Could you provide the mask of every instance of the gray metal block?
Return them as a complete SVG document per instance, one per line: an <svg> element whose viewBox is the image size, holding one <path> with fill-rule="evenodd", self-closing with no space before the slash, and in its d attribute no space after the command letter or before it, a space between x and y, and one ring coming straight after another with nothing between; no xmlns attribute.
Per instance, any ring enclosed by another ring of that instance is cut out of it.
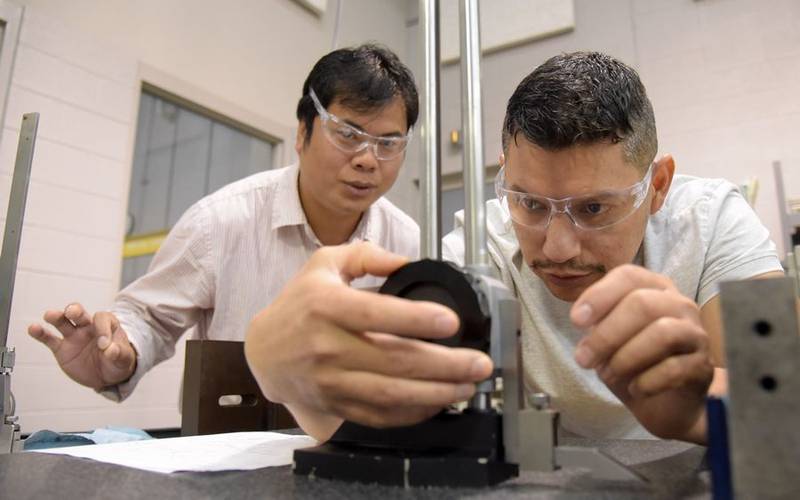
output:
<svg viewBox="0 0 800 500"><path fill-rule="evenodd" d="M800 498L800 383L800 333L798 329L796 300L793 281L787 278L723 283L720 287L729 383L729 402L728 406L729 438L733 485L736 498L748 499L752 498L767 499Z"/></svg>

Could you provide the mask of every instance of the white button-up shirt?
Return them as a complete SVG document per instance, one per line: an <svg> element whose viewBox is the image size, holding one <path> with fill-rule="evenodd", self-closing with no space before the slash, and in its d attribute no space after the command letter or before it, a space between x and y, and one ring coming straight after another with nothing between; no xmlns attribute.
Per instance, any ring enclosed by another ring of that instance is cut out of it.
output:
<svg viewBox="0 0 800 500"><path fill-rule="evenodd" d="M137 367L133 377L124 383L102 391L109 399L122 400L130 394L138 381L152 366L174 355L176 341L190 328L194 327L194 338L242 341L249 323L253 316L273 301L288 282L321 244L309 225L301 205L298 189L298 166L294 166L258 173L229 185L195 203L181 218L170 232L152 261L148 272L119 293L112 309L138 353ZM382 197L368 209L349 241L367 240L393 252L416 259L419 252L419 228L411 218ZM365 277L353 282L353 286L377 286L384 279Z"/></svg>

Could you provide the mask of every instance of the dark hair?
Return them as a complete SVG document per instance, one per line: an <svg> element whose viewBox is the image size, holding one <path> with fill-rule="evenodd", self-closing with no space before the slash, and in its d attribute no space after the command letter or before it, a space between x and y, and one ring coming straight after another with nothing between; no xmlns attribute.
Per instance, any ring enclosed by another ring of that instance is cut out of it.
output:
<svg viewBox="0 0 800 500"><path fill-rule="evenodd" d="M557 150L580 144L590 144L604 141L623 142L625 160L636 167L647 168L658 151L654 113L644 87L636 71L610 56L595 52L573 52L552 57L526 77L519 85L509 100L503 127L502 138L503 148L506 152L509 144L520 132L529 141L544 149Z"/></svg>
<svg viewBox="0 0 800 500"><path fill-rule="evenodd" d="M313 102L309 96L309 88L313 88L323 107L327 108L334 101L356 111L365 112L375 110L386 104L396 96L400 96L404 102L407 122L407 131L416 123L419 111L418 94L412 73L390 49L374 44L365 44L357 47L340 49L331 52L321 58L312 69L303 86L303 94L297 105L297 117L306 127L306 142L311 139L314 118L317 114Z"/></svg>

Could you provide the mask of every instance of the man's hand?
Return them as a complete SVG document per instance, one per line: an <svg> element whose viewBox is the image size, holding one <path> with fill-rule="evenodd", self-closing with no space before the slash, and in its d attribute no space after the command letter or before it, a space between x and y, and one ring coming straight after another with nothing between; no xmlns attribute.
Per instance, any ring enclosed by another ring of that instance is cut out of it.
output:
<svg viewBox="0 0 800 500"><path fill-rule="evenodd" d="M484 353L469 349L446 347L417 339L448 337L458 330L458 317L450 308L434 303L408 300L350 288L347 283L363 275L386 276L406 262L405 258L387 252L369 243L324 248L316 252L275 301L253 319L247 332L245 351L250 368L267 398L286 405L306 432L320 440L326 440L344 419L376 427L409 425L431 417L447 405L470 398L475 392L475 382L486 379L492 372L492 360Z"/></svg>
<svg viewBox="0 0 800 500"><path fill-rule="evenodd" d="M701 323L698 306L691 300L680 294L668 278L637 266L625 265L614 269L580 296L572 307L571 318L575 326L588 330L588 335L579 342L574 356L580 366L595 369L601 379L633 413L643 426L656 436L705 443L705 399L714 371L710 356L708 336Z"/></svg>
<svg viewBox="0 0 800 500"><path fill-rule="evenodd" d="M136 368L136 354L117 318L111 312L98 312L92 318L80 304L74 303L65 307L63 311L50 310L45 313L43 319L57 329L62 334L59 336L38 324L29 325L28 332L30 336L46 345L53 353L57 361L66 374L78 383L96 389L116 384L130 378Z"/></svg>

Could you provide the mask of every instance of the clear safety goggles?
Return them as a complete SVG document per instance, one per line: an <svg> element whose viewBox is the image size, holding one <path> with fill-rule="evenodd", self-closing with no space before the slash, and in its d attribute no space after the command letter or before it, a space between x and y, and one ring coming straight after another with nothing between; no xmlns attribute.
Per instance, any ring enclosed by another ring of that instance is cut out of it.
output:
<svg viewBox="0 0 800 500"><path fill-rule="evenodd" d="M403 153L407 146L412 134L411 128L405 136L376 137L346 123L340 118L326 110L321 104L313 89L309 88L309 94L320 117L323 132L332 144L342 151L348 153L357 153L370 146L375 157L380 160L391 160Z"/></svg>
<svg viewBox="0 0 800 500"><path fill-rule="evenodd" d="M519 224L538 229L547 228L555 214L564 214L579 228L589 230L603 229L623 221L639 208L648 194L654 164L651 164L642 180L626 188L605 190L585 195L555 199L528 193L505 189L504 167L500 169L495 179L495 191L498 198L508 211L512 219Z"/></svg>

